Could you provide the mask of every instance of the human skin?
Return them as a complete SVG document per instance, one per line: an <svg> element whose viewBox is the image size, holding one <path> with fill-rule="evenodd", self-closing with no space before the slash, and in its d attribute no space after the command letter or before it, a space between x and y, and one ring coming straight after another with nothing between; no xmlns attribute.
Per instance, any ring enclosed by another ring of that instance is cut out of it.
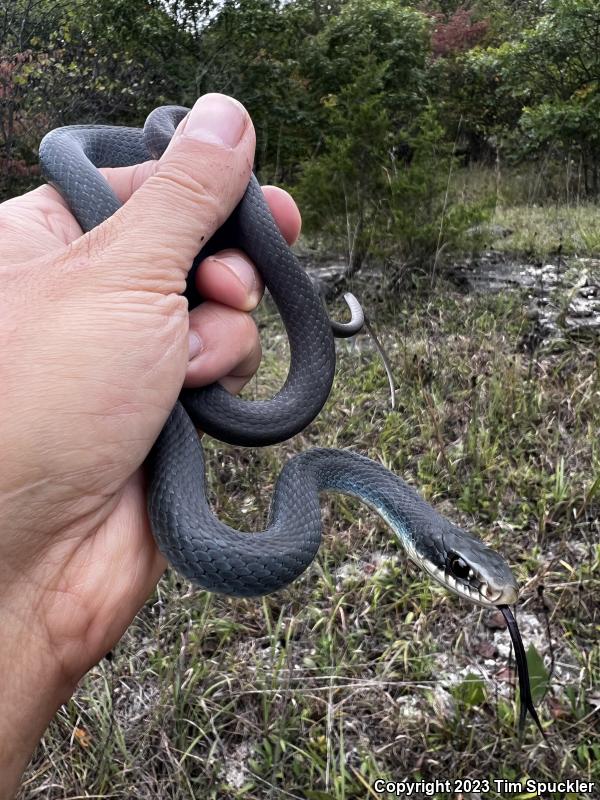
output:
<svg viewBox="0 0 600 800"><path fill-rule="evenodd" d="M57 708L71 696L80 678L114 646L151 593L166 565L152 538L146 513L143 462L183 386L198 387L218 380L231 391L238 391L255 371L261 358L258 335L250 314L263 293L260 278L244 254L230 249L202 262L196 285L207 301L189 314L182 292L194 255L237 205L249 180L255 145L253 125L242 105L222 95L205 95L196 104L159 162L103 172L125 205L101 226L84 235L57 192L48 185L0 205L0 561L0 800L13 797L30 756ZM284 191L265 186L265 196L286 239L292 243L300 231L300 216L293 201Z"/></svg>

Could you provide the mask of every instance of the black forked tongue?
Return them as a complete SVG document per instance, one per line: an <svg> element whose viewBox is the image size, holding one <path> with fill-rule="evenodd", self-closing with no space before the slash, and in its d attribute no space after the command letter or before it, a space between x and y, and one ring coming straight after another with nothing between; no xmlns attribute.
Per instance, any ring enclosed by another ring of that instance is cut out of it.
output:
<svg viewBox="0 0 600 800"><path fill-rule="evenodd" d="M536 710L534 706L532 697L526 655L524 648L522 639L515 619L508 605L499 605L498 607L505 618L514 649L518 676L520 700L519 733L523 733L526 717L528 712L545 740L547 739L546 735L542 727Z"/></svg>

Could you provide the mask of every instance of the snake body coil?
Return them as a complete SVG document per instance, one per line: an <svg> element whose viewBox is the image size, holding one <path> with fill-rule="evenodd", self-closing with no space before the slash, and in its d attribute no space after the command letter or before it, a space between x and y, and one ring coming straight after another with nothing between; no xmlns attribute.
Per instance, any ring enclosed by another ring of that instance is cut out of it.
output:
<svg viewBox="0 0 600 800"><path fill-rule="evenodd" d="M286 244L266 204L258 182L253 176L242 200L229 219L193 261L186 292L191 308L201 301L195 289L195 272L202 258L225 247L241 248L254 261L277 305L288 334L291 357L288 378L277 396L262 402L249 402L230 395L219 385L183 391L148 458L150 479L147 508L158 545L174 566L194 582L213 591L244 596L270 593L298 577L313 560L320 543L319 491L329 489L354 494L377 510L395 531L410 557L448 588L477 603L492 605L515 601L517 584L503 559L472 536L441 517L404 482L377 463L348 451L316 449L300 455L288 463L277 484L268 530L257 536L245 535L224 525L211 513L205 497L202 449L194 425L221 440L240 445L263 445L285 440L306 427L320 410L329 395L335 368L334 335L350 335L361 326L358 314L348 325L331 323L310 280ZM45 176L61 192L84 230L90 230L116 211L121 205L97 167L125 166L160 157L187 109L165 106L152 112L143 129L100 126L71 126L51 131L40 144L40 159Z"/></svg>
<svg viewBox="0 0 600 800"><path fill-rule="evenodd" d="M186 293L190 309L202 302L194 285L197 267L204 258L224 248L241 248L258 267L276 304L286 329L290 346L290 367L286 383L274 398L253 403L230 394L217 383L199 390L183 390L180 399L195 423L207 433L223 441L246 446L262 446L286 440L305 428L321 410L330 392L335 370L334 336L350 336L362 325L354 303L353 321L344 325L330 321L319 296L284 239L270 212L256 178L252 176L244 196L230 217L198 254L189 272ZM39 156L44 175L63 195L84 231L91 230L117 211L121 203L97 168L127 166L161 156L187 109L167 105L155 110L147 119L144 129L95 125L91 126L69 126L53 130L42 139Z"/></svg>

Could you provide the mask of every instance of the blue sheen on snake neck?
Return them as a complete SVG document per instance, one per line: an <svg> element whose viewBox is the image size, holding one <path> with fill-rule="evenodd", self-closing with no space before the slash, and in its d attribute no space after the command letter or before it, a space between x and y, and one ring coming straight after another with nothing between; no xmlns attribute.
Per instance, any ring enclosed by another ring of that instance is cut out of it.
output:
<svg viewBox="0 0 600 800"><path fill-rule="evenodd" d="M440 515L400 478L376 462L347 450L315 449L297 455L286 464L277 482L266 531L252 535L235 530L215 517L207 502L202 448L192 422L179 403L172 412L172 424L165 427L150 455L151 475L148 494L149 513L155 537L162 551L177 570L196 583L209 590L237 596L255 596L276 591L291 582L306 570L315 557L321 541L320 492L333 490L355 495L369 504L388 522L412 558L448 588L459 590L445 579L444 569L449 553L457 553L476 568L491 586L516 586L510 570L499 555Z"/></svg>
<svg viewBox="0 0 600 800"><path fill-rule="evenodd" d="M395 508L391 508L386 502L382 502L382 498L379 492L373 490L369 487L362 486L347 476L339 473L329 475L327 485L322 487L322 491L335 491L355 497L368 506L384 520L397 536L409 555L416 555L414 538L405 518Z"/></svg>

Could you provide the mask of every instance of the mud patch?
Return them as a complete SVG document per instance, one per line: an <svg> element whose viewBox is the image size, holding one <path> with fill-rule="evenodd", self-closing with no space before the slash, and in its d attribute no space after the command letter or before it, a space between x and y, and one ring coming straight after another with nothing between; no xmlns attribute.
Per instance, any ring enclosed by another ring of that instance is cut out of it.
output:
<svg viewBox="0 0 600 800"><path fill-rule="evenodd" d="M448 274L455 282L471 291L484 292L522 291L527 305L528 316L535 321L539 340L549 340L568 335L600 334L600 259L586 258L566 258L559 257L547 262L524 263L505 254L491 251L452 265Z"/></svg>

